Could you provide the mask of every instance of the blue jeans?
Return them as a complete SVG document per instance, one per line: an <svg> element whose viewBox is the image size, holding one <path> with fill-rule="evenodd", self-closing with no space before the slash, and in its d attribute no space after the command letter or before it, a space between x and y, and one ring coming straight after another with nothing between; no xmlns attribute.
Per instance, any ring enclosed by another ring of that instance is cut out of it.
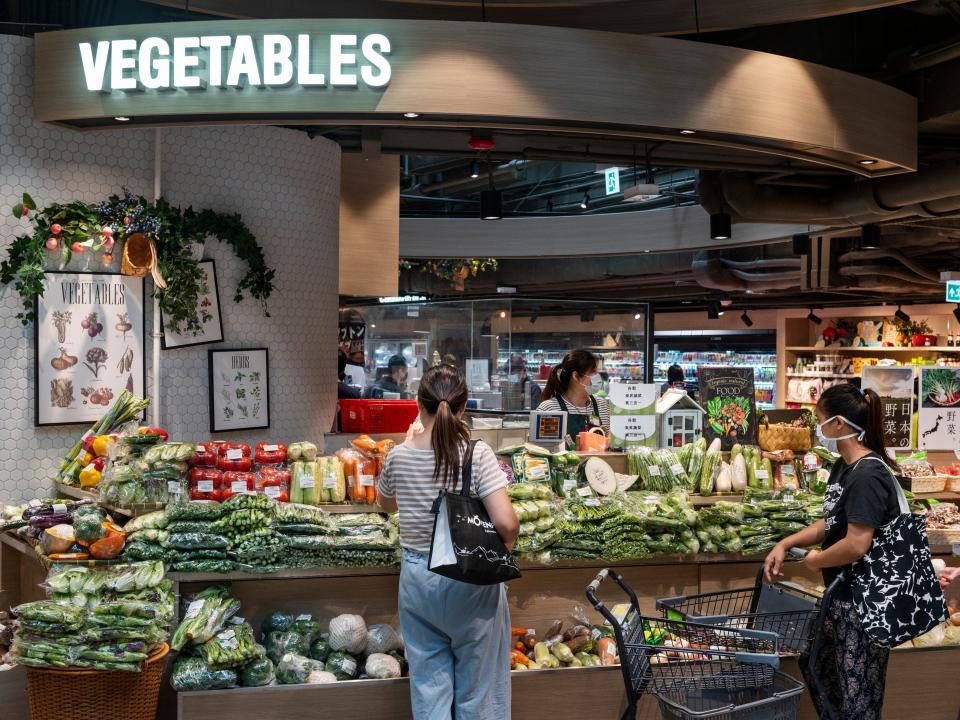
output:
<svg viewBox="0 0 960 720"><path fill-rule="evenodd" d="M511 690L509 656L511 641L509 613L505 587L501 584L490 586L477 586L452 580L429 571L426 556L404 551L399 590L399 615L410 671L411 702L414 720L508 720L511 714Z"/></svg>

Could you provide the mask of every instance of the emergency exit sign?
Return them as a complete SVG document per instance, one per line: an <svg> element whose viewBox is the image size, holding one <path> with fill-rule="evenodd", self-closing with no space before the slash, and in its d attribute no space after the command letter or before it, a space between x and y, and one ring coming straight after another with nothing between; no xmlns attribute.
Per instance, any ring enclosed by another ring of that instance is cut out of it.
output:
<svg viewBox="0 0 960 720"><path fill-rule="evenodd" d="M947 282L946 287L946 301L953 303L960 303L960 280L952 280Z"/></svg>
<svg viewBox="0 0 960 720"><path fill-rule="evenodd" d="M620 191L620 185L619 168L615 167L608 168L604 171L605 181L605 193L607 196L619 193Z"/></svg>

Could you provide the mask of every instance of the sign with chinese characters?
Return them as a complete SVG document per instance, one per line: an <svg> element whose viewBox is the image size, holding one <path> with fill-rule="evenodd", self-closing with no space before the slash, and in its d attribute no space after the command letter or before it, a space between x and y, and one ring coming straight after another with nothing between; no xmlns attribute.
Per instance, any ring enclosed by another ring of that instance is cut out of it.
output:
<svg viewBox="0 0 960 720"><path fill-rule="evenodd" d="M722 450L729 450L735 443L748 444L756 444L756 414L754 376L754 368L748 367L718 366L720 367L700 367L698 374L702 406L706 412L704 420L704 436L709 444L714 438L721 438Z"/></svg>
<svg viewBox="0 0 960 720"><path fill-rule="evenodd" d="M605 180L605 194L609 196L619 193L621 188L620 181L620 172L618 167L607 168L604 172Z"/></svg>
<svg viewBox="0 0 960 720"><path fill-rule="evenodd" d="M911 434L914 405L913 389L914 381L914 370L909 367L896 367L864 366L862 378L862 389L873 389L881 397L882 405L884 441L887 448L899 450L912 448Z"/></svg>
<svg viewBox="0 0 960 720"><path fill-rule="evenodd" d="M253 349L209 350L209 385L211 432L220 432L247 429L268 428L270 424L269 381L269 369L268 350L264 348Z"/></svg>
<svg viewBox="0 0 960 720"><path fill-rule="evenodd" d="M953 303L960 303L960 281L956 280L951 280L946 283L946 301Z"/></svg>
<svg viewBox="0 0 960 720"><path fill-rule="evenodd" d="M960 448L960 368L931 368L921 368L918 428L918 447L924 449L953 451Z"/></svg>
<svg viewBox="0 0 960 720"><path fill-rule="evenodd" d="M615 379L609 385L608 403L610 414L610 432L611 448L618 449L631 445L641 445L656 446L656 402L658 394L658 385Z"/></svg>

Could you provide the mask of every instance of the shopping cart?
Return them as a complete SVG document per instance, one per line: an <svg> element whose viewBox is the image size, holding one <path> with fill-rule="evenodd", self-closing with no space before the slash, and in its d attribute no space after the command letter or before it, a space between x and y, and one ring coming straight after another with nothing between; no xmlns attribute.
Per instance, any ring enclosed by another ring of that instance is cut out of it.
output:
<svg viewBox="0 0 960 720"><path fill-rule="evenodd" d="M587 599L612 627L619 652L627 699L623 720L634 720L639 697L648 691L657 695L663 718L739 718L785 720L794 715L769 713L772 708L791 706L794 711L805 686L778 672L780 652L779 640L774 633L746 628L730 628L642 615L634 592L615 570L603 569L586 589ZM629 597L630 603L621 620L598 599L597 590L608 577L612 578ZM746 714L738 714L742 708Z"/></svg>

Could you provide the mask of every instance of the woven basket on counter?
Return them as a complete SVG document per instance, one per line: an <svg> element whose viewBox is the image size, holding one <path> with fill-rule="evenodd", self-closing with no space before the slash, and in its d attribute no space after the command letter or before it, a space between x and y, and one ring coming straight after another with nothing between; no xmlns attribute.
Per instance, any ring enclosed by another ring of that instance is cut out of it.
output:
<svg viewBox="0 0 960 720"><path fill-rule="evenodd" d="M160 687L169 646L164 644L148 657L141 672L27 667L27 688L32 720L102 720L107 717L123 720L155 720Z"/></svg>
<svg viewBox="0 0 960 720"><path fill-rule="evenodd" d="M905 480L907 485L906 489L913 493L936 493L943 492L947 483L947 477L940 475L932 475L930 476L906 477Z"/></svg>
<svg viewBox="0 0 960 720"><path fill-rule="evenodd" d="M960 542L960 528L954 529L927 529L928 539L929 546L949 546Z"/></svg>
<svg viewBox="0 0 960 720"><path fill-rule="evenodd" d="M770 452L781 450L790 450L796 452L806 451L812 447L810 428L775 425L758 425L758 444L762 450Z"/></svg>

